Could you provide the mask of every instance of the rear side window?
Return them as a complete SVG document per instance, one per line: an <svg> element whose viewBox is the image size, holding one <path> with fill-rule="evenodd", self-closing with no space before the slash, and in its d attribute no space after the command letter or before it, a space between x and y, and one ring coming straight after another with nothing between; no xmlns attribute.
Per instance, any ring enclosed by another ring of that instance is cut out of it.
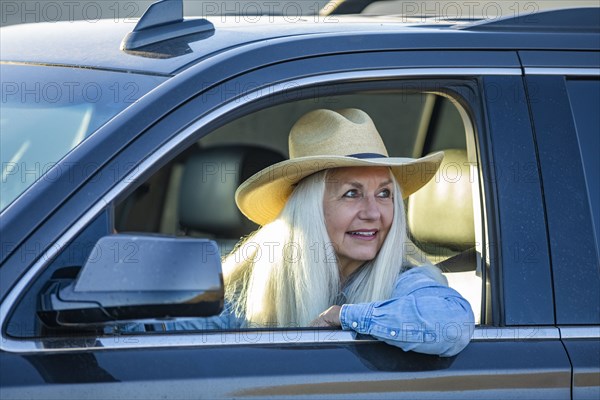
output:
<svg viewBox="0 0 600 400"><path fill-rule="evenodd" d="M600 193L600 161L598 157L600 153L599 141L600 123L600 115L597 110L600 109L600 80L568 80L567 85L572 111L574 116L578 141L582 159L590 207L592 212L597 252L600 250L600 219L599 215Z"/></svg>

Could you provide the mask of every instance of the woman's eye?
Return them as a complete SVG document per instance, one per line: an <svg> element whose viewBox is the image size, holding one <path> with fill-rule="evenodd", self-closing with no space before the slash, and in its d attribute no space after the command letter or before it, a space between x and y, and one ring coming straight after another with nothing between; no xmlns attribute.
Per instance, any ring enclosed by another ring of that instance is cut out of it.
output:
<svg viewBox="0 0 600 400"><path fill-rule="evenodd" d="M357 198L359 195L358 191L354 189L350 190L348 190L348 191L344 193L343 197L350 198Z"/></svg>
<svg viewBox="0 0 600 400"><path fill-rule="evenodd" d="M391 191L388 189L384 189L378 193L378 197L383 198L391 198Z"/></svg>

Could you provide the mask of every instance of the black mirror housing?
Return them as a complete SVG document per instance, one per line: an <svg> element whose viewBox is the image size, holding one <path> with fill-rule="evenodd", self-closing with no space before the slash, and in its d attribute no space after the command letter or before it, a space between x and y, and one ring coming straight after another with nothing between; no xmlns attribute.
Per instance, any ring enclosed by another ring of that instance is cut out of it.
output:
<svg viewBox="0 0 600 400"><path fill-rule="evenodd" d="M97 242L86 262L74 279L63 273L55 274L42 292L38 309L38 316L47 327L90 327L131 320L168 319L179 317L204 317L216 315L223 309L224 290L221 271L220 252L215 242L207 239L164 237L156 235L115 234L103 237Z"/></svg>

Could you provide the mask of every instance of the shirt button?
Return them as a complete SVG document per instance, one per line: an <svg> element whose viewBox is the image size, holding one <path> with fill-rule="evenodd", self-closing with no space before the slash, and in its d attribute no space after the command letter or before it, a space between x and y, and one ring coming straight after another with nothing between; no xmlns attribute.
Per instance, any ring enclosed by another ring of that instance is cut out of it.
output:
<svg viewBox="0 0 600 400"><path fill-rule="evenodd" d="M397 332L394 330L393 329L390 333L391 336L394 337L396 336Z"/></svg>
<svg viewBox="0 0 600 400"><path fill-rule="evenodd" d="M352 326L353 328L357 328L358 326L358 324L355 320L353 323L352 321Z"/></svg>

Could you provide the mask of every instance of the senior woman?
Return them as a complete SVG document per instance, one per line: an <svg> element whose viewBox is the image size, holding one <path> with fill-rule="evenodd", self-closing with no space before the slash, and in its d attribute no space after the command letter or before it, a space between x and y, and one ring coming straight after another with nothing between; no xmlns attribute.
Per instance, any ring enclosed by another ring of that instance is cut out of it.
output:
<svg viewBox="0 0 600 400"><path fill-rule="evenodd" d="M289 159L262 170L241 184L236 193L236 203L243 214L262 227L244 239L222 263L227 296L225 308L220 316L166 324L168 329L228 329L252 327L334 327L369 335L402 349L451 357L461 351L469 342L474 320L470 305L459 293L449 287L445 278L434 265L417 266L409 260L405 213L402 200L426 184L434 175L443 157L442 152L418 159L388 157L386 149L372 120L364 111L356 109L329 110L319 109L302 116L292 128L289 137Z"/></svg>

